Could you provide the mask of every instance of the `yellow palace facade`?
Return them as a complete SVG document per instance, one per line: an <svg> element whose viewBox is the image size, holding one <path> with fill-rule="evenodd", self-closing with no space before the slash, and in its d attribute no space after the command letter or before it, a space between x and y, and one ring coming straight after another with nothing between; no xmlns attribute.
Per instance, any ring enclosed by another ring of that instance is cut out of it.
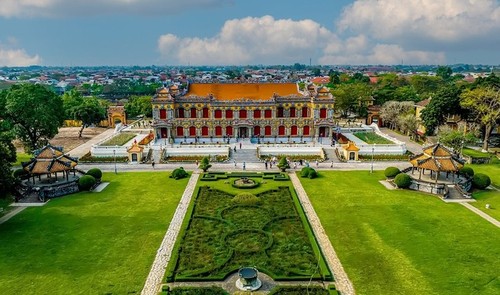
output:
<svg viewBox="0 0 500 295"><path fill-rule="evenodd" d="M186 89L179 89L177 85L160 88L152 99L153 117L153 127L157 139L164 139L170 143L191 142L203 143L216 142L227 142L239 139L249 138L253 141L271 142L297 142L310 141L321 138L331 138L334 125L333 117L334 99L329 90L324 87L318 87L311 84L300 90L298 84L292 83L194 83L188 85Z"/></svg>

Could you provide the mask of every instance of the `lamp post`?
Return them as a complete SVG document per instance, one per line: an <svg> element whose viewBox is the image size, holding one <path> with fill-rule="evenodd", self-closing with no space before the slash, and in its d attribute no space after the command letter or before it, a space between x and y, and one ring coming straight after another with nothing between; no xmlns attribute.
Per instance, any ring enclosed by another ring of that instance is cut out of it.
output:
<svg viewBox="0 0 500 295"><path fill-rule="evenodd" d="M372 151L371 164L370 173L373 173L373 169L374 161L373 163L374 159L374 144L372 147Z"/></svg>
<svg viewBox="0 0 500 295"><path fill-rule="evenodd" d="M116 158L116 150L113 150L114 160L114 173L117 174Z"/></svg>

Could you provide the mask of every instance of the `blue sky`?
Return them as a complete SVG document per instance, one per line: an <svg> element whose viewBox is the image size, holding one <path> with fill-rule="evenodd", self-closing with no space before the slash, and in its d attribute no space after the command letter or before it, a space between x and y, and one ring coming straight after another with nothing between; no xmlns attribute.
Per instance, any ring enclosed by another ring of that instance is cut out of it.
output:
<svg viewBox="0 0 500 295"><path fill-rule="evenodd" d="M500 0L314 0L310 1L288 0L50 0L0 0L0 66L14 66L35 64L72 66L81 65L225 65L309 63L310 57L313 64L436 64L465 63L500 64Z"/></svg>

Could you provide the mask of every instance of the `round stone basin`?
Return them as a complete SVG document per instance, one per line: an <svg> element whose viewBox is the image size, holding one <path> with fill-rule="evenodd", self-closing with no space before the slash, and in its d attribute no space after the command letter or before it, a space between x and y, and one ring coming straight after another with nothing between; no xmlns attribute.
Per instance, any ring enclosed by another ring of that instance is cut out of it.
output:
<svg viewBox="0 0 500 295"><path fill-rule="evenodd" d="M244 267L239 270L239 276L244 279L247 280L249 280L257 278L257 270L254 268L248 267Z"/></svg>
<svg viewBox="0 0 500 295"><path fill-rule="evenodd" d="M262 286L262 282L258 279L258 272L256 268L252 267L244 267L240 269L238 273L240 278L236 281L236 287L241 290L246 291L253 291L257 290Z"/></svg>

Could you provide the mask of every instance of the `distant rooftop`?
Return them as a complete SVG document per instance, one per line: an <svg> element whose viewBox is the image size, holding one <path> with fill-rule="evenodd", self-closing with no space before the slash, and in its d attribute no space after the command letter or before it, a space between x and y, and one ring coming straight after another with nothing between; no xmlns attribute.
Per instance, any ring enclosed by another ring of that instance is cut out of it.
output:
<svg viewBox="0 0 500 295"><path fill-rule="evenodd" d="M195 83L189 85L189 89L186 96L195 96L206 97L212 94L215 99L222 100L248 99L255 100L268 100L275 94L278 96L287 96L291 95L298 96L303 96L298 90L297 85L293 83L201 83L199 84Z"/></svg>

